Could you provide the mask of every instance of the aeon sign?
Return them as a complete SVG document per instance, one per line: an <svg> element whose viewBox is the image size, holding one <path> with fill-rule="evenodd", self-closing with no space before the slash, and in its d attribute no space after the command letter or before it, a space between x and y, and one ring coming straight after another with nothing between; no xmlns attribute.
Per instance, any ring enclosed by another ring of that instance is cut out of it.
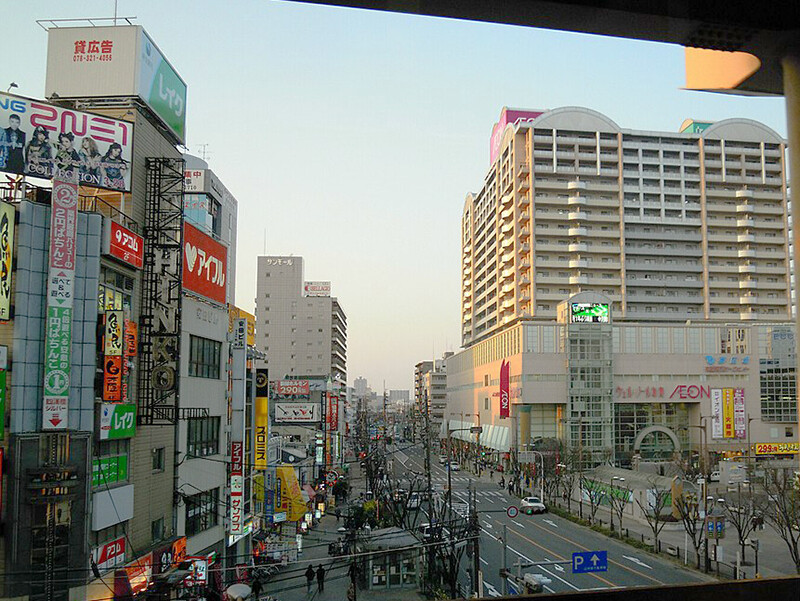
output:
<svg viewBox="0 0 800 601"><path fill-rule="evenodd" d="M704 398L709 398L711 397L709 385L677 385L670 396L670 399L675 398L683 400L696 400Z"/></svg>
<svg viewBox="0 0 800 601"><path fill-rule="evenodd" d="M183 259L183 287L221 304L226 304L226 298L227 248L191 225L184 223Z"/></svg>

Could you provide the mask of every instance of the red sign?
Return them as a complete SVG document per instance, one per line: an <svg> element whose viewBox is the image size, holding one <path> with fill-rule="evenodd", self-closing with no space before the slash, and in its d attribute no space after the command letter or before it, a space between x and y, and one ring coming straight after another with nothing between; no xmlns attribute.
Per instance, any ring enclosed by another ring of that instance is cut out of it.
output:
<svg viewBox="0 0 800 601"><path fill-rule="evenodd" d="M142 237L112 220L106 220L104 225L103 238L103 253L128 264L140 270L143 264L143 248L144 242Z"/></svg>
<svg viewBox="0 0 800 601"><path fill-rule="evenodd" d="M150 583L150 578L152 574L152 552L141 557L127 565L125 569L133 595L147 590Z"/></svg>
<svg viewBox="0 0 800 601"><path fill-rule="evenodd" d="M214 301L226 304L227 248L188 223L184 223L183 260L183 287Z"/></svg>
<svg viewBox="0 0 800 601"><path fill-rule="evenodd" d="M509 364L504 360L501 365L500 374L500 418L508 418L510 414L509 377Z"/></svg>
<svg viewBox="0 0 800 601"><path fill-rule="evenodd" d="M127 357L134 357L137 355L138 341L138 324L132 320L125 320L124 324L125 328L125 333L124 356Z"/></svg>
<svg viewBox="0 0 800 601"><path fill-rule="evenodd" d="M338 431L339 424L338 423L338 404L339 400L338 396L331 395L329 398L329 431Z"/></svg>
<svg viewBox="0 0 800 601"><path fill-rule="evenodd" d="M103 388L103 400L113 402L122 402L122 362L123 358L120 356L104 356L104 363Z"/></svg>
<svg viewBox="0 0 800 601"><path fill-rule="evenodd" d="M126 539L124 535L107 543L98 548L94 549L93 556L94 562L101 571L110 569L124 563L126 548Z"/></svg>
<svg viewBox="0 0 800 601"><path fill-rule="evenodd" d="M279 380L276 384L276 392L281 395L308 395L310 390L310 385L308 380Z"/></svg>

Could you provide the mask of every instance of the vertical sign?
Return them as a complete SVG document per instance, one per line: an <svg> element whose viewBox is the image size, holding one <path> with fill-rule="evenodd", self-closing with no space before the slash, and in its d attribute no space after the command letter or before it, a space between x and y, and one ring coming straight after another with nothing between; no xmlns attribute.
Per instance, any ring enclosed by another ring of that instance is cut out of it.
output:
<svg viewBox="0 0 800 601"><path fill-rule="evenodd" d="M723 391L723 434L724 438L734 438L734 412L733 393L735 391L731 388L725 388Z"/></svg>
<svg viewBox="0 0 800 601"><path fill-rule="evenodd" d="M500 372L500 418L508 418L510 415L509 379L509 364L504 360L501 365Z"/></svg>
<svg viewBox="0 0 800 601"><path fill-rule="evenodd" d="M337 432L339 428L338 420L339 412L339 397L331 394L330 399L330 409L331 417L330 415L331 431L333 432Z"/></svg>
<svg viewBox="0 0 800 601"><path fill-rule="evenodd" d="M735 438L740 439L744 439L746 436L747 420L746 416L744 390L743 388L734 389L733 398L734 426Z"/></svg>
<svg viewBox="0 0 800 601"><path fill-rule="evenodd" d="M722 389L715 388L711 390L712 430L712 436L715 440L723 437L722 412Z"/></svg>
<svg viewBox="0 0 800 601"><path fill-rule="evenodd" d="M15 211L14 206L5 202L0 202L0 320L7 320L11 319L11 301L12 271L14 236Z"/></svg>
<svg viewBox="0 0 800 601"><path fill-rule="evenodd" d="M113 311L106 311L106 317L104 343L104 354L107 356L122 356L123 352L123 328L124 320L122 310L115 310Z"/></svg>
<svg viewBox="0 0 800 601"><path fill-rule="evenodd" d="M6 397L7 393L6 388L7 383L6 376L6 370L3 368L0 372L0 440L4 440L5 436L5 419Z"/></svg>
<svg viewBox="0 0 800 601"><path fill-rule="evenodd" d="M230 492L230 503L231 521L229 534L235 536L244 534L244 489L243 466L243 441L231 441Z"/></svg>
<svg viewBox="0 0 800 601"><path fill-rule="evenodd" d="M267 464L269 429L268 400L269 387L268 372L266 368L257 368L256 373L255 423L254 424L255 432L254 455L254 469L259 470L267 470Z"/></svg>
<svg viewBox="0 0 800 601"><path fill-rule="evenodd" d="M53 178L49 250L49 265L47 287L47 306L44 367L43 430L67 429L68 404L70 384L73 296L75 272L76 251L78 184Z"/></svg>
<svg viewBox="0 0 800 601"><path fill-rule="evenodd" d="M322 406L326 413L325 418L325 429L324 448L325 470L331 465L331 446L330 441L332 428L331 415L331 407L330 405L332 396L330 392L323 392L323 402Z"/></svg>

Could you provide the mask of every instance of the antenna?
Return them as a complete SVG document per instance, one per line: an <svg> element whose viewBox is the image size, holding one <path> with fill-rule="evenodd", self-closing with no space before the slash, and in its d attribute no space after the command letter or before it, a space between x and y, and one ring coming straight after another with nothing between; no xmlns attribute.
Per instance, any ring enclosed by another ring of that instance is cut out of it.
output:
<svg viewBox="0 0 800 601"><path fill-rule="evenodd" d="M209 143L206 143L202 144L198 144L198 148L200 149L200 154L202 159L207 162L207 160L210 156L210 153L208 152L208 148L210 145Z"/></svg>

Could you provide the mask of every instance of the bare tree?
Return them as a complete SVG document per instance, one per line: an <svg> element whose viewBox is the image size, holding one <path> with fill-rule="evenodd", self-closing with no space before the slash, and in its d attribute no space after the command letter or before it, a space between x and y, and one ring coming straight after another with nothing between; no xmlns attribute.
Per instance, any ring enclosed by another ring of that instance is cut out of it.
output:
<svg viewBox="0 0 800 601"><path fill-rule="evenodd" d="M741 484L737 484L737 490L734 492L730 492L725 495L725 511L728 522L733 526L736 531L741 553L742 562L745 562L745 553L748 538L755 528L756 522L756 515L760 514L760 509L754 499L752 492L752 487L747 485L743 493Z"/></svg>
<svg viewBox="0 0 800 601"><path fill-rule="evenodd" d="M580 459L578 450L573 448L564 448L561 457L561 462L559 470L564 498L567 504L567 511L571 513L571 503L574 491L578 482L578 477L580 472L578 464Z"/></svg>
<svg viewBox="0 0 800 601"><path fill-rule="evenodd" d="M800 575L800 493L796 485L794 472L788 468L767 466L764 471L764 480L763 485L768 498L765 508L764 519L779 535L785 542L796 568L796 572Z"/></svg>
<svg viewBox="0 0 800 601"><path fill-rule="evenodd" d="M621 486L616 486L612 485L609 501L611 506L611 510L618 519L618 521L620 536L622 536L623 526L623 520L624 512L631 499L632 491L627 485Z"/></svg>
<svg viewBox="0 0 800 601"><path fill-rule="evenodd" d="M695 493L685 491L682 495L675 499L675 506L678 512L688 538L691 542L696 555L696 568L699 570L701 566L700 561L700 549L702 548L704 537L704 522L700 517L700 501Z"/></svg>
<svg viewBox="0 0 800 601"><path fill-rule="evenodd" d="M664 511L671 499L671 488L662 488L654 476L649 480L650 488L645 491L647 499L643 504L640 498L636 498L636 502L643 514L653 534L654 542L654 550L658 551L658 538L666 522Z"/></svg>
<svg viewBox="0 0 800 601"><path fill-rule="evenodd" d="M580 494L588 497L590 514L590 523L594 523L595 517L600 504L605 495L605 492L603 484L588 477L582 475L581 482L581 489Z"/></svg>

